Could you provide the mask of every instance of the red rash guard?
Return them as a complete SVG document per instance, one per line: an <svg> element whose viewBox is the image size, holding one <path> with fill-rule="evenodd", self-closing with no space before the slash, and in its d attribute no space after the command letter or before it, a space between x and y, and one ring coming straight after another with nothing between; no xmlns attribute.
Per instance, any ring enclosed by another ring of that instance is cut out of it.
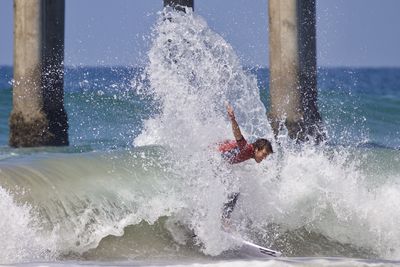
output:
<svg viewBox="0 0 400 267"><path fill-rule="evenodd" d="M234 164L242 162L250 159L253 158L254 154L254 149L252 144L248 144L246 140L243 137L242 139L238 141L232 140L228 140L220 144L219 143L218 149L221 153L224 159L226 159L229 163Z"/></svg>

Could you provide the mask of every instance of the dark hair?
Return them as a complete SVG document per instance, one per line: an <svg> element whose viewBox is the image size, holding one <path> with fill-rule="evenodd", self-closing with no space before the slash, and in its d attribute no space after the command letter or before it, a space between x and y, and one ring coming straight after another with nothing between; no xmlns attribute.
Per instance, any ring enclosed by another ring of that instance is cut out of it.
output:
<svg viewBox="0 0 400 267"><path fill-rule="evenodd" d="M268 152L273 153L273 151L271 143L266 139L260 138L261 139L257 139L253 144L253 147L258 150L261 150L265 148Z"/></svg>

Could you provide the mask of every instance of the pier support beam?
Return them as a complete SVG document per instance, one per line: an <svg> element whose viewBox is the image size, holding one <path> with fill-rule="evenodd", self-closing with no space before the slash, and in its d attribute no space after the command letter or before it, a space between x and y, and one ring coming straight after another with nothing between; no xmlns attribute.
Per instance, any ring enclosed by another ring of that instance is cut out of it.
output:
<svg viewBox="0 0 400 267"><path fill-rule="evenodd" d="M321 117L318 110L317 103L317 81L316 46L316 5L315 0L269 0L269 38L270 72L270 109L269 116L271 124L276 135L278 133L282 125L285 125L291 138L302 141L311 137L319 141L323 139L324 135L321 130Z"/></svg>
<svg viewBox="0 0 400 267"><path fill-rule="evenodd" d="M67 116L63 104L64 90L63 92L64 67L63 63L64 57L64 28L65 0L14 0L14 73L13 96L13 108L10 118L10 132L9 145L13 147L24 147L68 145L68 129Z"/></svg>
<svg viewBox="0 0 400 267"><path fill-rule="evenodd" d="M164 0L164 7L169 6L173 7L177 10L181 11L185 11L184 8L181 7L185 6L193 9L194 11L194 0Z"/></svg>

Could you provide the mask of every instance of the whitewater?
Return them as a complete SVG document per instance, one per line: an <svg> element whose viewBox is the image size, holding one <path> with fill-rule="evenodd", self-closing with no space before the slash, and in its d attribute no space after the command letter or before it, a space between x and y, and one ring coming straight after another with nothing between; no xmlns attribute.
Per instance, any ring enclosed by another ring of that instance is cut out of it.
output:
<svg viewBox="0 0 400 267"><path fill-rule="evenodd" d="M54 148L40 149L2 150L0 164L0 264L36 266L82 265L143 266L176 265L215 266L246 266L250 263L255 266L321 266L396 264L400 254L400 230L397 224L400 220L399 151L391 148L363 146L368 138L367 129L353 131L334 132L335 122L326 120L327 141L318 145L308 143L300 145L289 139L284 131L274 138L267 117L267 111L261 99L256 77L243 67L232 46L209 27L204 19L187 9L186 13L165 9L160 15L152 33L152 43L148 55L148 63L143 72L132 80L127 92L135 95L135 101L146 103L148 111L147 118L136 122L141 125L140 132L123 148L79 152ZM275 153L260 164L252 161L232 166L223 161L216 149L216 143L233 138L225 107L227 102L233 105L238 122L246 139L251 142L260 137L267 138L272 141ZM240 236L257 244L281 251L285 257L271 260L249 258L237 253L238 244L229 239L221 227L221 210L231 192L240 192L240 198L232 216L232 224ZM339 143L350 135L353 143ZM353 127L360 126L359 120L355 120ZM116 136L128 133L115 132Z"/></svg>

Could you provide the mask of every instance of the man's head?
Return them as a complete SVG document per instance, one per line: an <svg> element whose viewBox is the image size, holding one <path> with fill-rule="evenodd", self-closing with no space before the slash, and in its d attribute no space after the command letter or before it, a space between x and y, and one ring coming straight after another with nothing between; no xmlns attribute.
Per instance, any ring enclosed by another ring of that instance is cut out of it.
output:
<svg viewBox="0 0 400 267"><path fill-rule="evenodd" d="M252 144L254 148L254 158L257 163L259 163L263 160L269 155L273 153L273 151L271 143L266 139L265 139L259 138L261 139L258 139Z"/></svg>

